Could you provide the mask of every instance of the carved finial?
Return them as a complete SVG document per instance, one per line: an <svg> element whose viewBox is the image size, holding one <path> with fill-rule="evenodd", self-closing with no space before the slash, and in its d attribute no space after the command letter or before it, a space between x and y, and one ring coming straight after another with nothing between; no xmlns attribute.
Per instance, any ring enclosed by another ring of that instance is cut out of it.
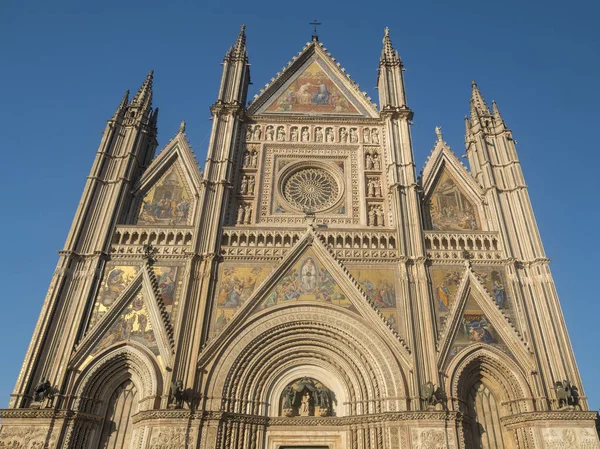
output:
<svg viewBox="0 0 600 449"><path fill-rule="evenodd" d="M440 142L444 141L443 140L443 136L442 134L441 127L440 126L436 126L435 129L435 133L437 137L437 141Z"/></svg>
<svg viewBox="0 0 600 449"><path fill-rule="evenodd" d="M472 82L471 108L472 120L473 118L473 114L484 115L489 115L490 113L489 109L478 88L476 83L473 79Z"/></svg>
<svg viewBox="0 0 600 449"><path fill-rule="evenodd" d="M391 41L389 33L389 29L387 26L384 31L384 37L382 41L383 47L380 60L380 64L393 65L397 65L402 63L398 55L398 53L394 48Z"/></svg>
<svg viewBox="0 0 600 449"><path fill-rule="evenodd" d="M178 132L182 134L185 133L186 129L186 122L184 119L180 124Z"/></svg>

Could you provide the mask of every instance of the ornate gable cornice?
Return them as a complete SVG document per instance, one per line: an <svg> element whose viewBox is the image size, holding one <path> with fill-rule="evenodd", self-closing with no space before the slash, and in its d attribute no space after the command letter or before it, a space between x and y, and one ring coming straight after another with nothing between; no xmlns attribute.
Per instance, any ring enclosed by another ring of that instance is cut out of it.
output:
<svg viewBox="0 0 600 449"><path fill-rule="evenodd" d="M367 118L379 118L379 113L377 107L368 96L366 92L361 91L359 86L350 76L335 58L327 50L321 42L315 41L306 43L302 50L287 63L276 76L267 83L252 100L247 110L247 115L250 116L257 114L260 109L282 88L284 84L294 76L314 54L322 58L331 70L335 72L339 79L360 103L371 116Z"/></svg>
<svg viewBox="0 0 600 449"><path fill-rule="evenodd" d="M447 144L444 140L438 139L430 155L426 161L422 171L422 183L425 197L429 196L439 176L444 168L448 169L456 180L460 182L461 185L465 186L467 191L473 199L477 199L479 203L483 200L484 192L476 182L469 171Z"/></svg>

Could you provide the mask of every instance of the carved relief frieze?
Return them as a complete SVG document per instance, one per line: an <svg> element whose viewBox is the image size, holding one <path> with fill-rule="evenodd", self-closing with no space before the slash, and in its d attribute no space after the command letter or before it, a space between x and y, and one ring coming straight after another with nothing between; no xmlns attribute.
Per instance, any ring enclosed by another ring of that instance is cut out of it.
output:
<svg viewBox="0 0 600 449"><path fill-rule="evenodd" d="M445 431L444 429L436 428L420 428L412 427L410 431L411 448L416 449L452 449L456 447L455 443L455 439L450 430Z"/></svg>
<svg viewBox="0 0 600 449"><path fill-rule="evenodd" d="M150 449L186 449L193 446L195 441L195 429L188 427L160 426L162 427L157 427L152 430L152 435L150 439Z"/></svg>
<svg viewBox="0 0 600 449"><path fill-rule="evenodd" d="M570 449L574 448L583 449L599 449L600 445L598 441L598 436L593 430L584 428L556 428L554 427L541 429L542 437L545 449Z"/></svg>
<svg viewBox="0 0 600 449"><path fill-rule="evenodd" d="M4 425L0 430L0 449L52 449L56 447L57 431L54 432L46 426L14 426Z"/></svg>

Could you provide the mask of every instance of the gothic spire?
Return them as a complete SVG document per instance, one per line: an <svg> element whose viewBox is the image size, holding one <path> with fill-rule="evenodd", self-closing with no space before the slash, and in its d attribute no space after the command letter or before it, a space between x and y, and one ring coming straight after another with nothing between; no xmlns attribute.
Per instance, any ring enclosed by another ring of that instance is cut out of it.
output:
<svg viewBox="0 0 600 449"><path fill-rule="evenodd" d="M238 36L235 44L233 48L230 53L232 57L237 58L247 58L246 45L246 37L245 30L246 26L244 23L241 27L240 32Z"/></svg>
<svg viewBox="0 0 600 449"><path fill-rule="evenodd" d="M394 49L389 34L389 27L385 27L383 42L383 47L380 60L380 65L403 65L398 55L398 51Z"/></svg>
<svg viewBox="0 0 600 449"><path fill-rule="evenodd" d="M154 70L151 70L147 76L145 80L136 94L131 103L131 106L135 106L140 107L147 106L151 105L152 99L152 88L153 76Z"/></svg>
<svg viewBox="0 0 600 449"><path fill-rule="evenodd" d="M495 119L501 122L502 120L502 118L496 103L494 99L492 102L492 113Z"/></svg>
<svg viewBox="0 0 600 449"><path fill-rule="evenodd" d="M473 79L472 84L471 107L472 117L474 109L479 115L490 115L490 111L481 94L479 90L475 81Z"/></svg>

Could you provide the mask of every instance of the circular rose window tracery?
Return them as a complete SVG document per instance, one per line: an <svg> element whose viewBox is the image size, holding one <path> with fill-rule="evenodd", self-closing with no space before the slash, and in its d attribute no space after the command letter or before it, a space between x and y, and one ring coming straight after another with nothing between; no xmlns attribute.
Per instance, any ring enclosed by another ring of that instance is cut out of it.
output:
<svg viewBox="0 0 600 449"><path fill-rule="evenodd" d="M285 181L282 189L283 195L289 204L298 209L303 210L319 211L334 205L339 198L340 190L335 177L326 170L319 168L305 168L297 171L289 176Z"/></svg>

